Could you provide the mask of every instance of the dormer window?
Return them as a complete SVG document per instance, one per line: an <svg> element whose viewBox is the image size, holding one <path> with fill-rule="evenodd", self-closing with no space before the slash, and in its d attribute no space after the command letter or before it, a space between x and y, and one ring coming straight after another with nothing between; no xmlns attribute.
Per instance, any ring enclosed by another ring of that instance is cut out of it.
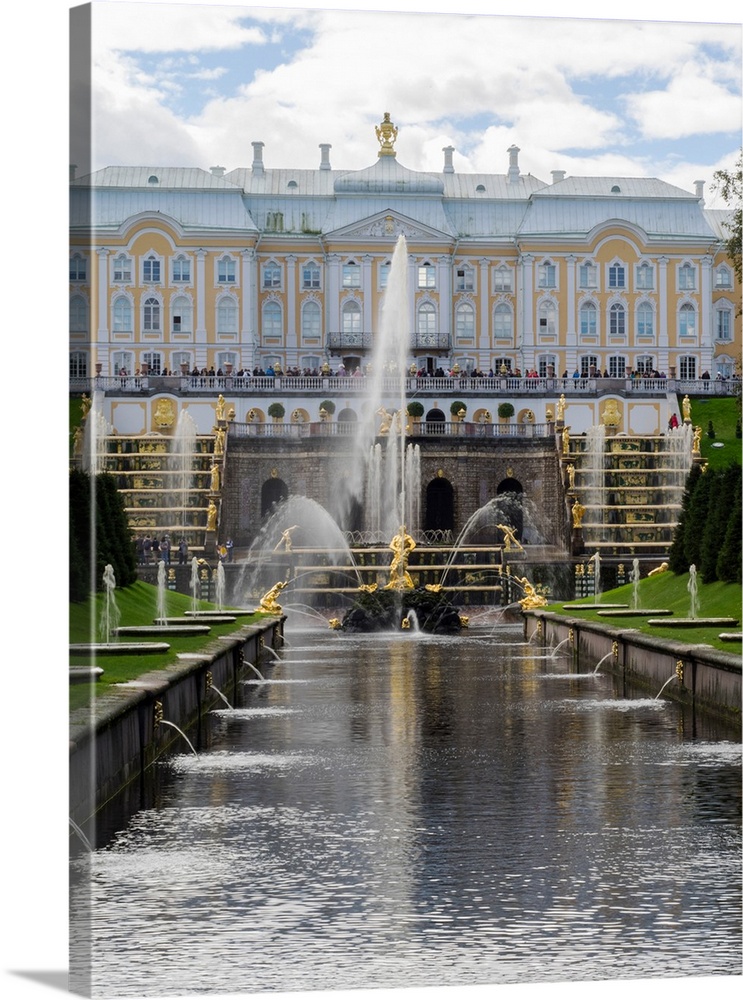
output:
<svg viewBox="0 0 743 1000"><path fill-rule="evenodd" d="M155 175L150 175L148 179L148 185L155 186L159 185L159 178Z"/></svg>

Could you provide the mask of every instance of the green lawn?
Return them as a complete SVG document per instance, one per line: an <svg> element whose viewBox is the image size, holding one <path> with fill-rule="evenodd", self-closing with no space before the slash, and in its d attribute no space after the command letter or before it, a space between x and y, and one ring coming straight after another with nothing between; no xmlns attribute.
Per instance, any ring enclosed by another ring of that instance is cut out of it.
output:
<svg viewBox="0 0 743 1000"><path fill-rule="evenodd" d="M707 459L710 468L726 467L732 460L741 464L741 439L736 436L736 425L740 415L737 398L732 397L691 397L691 415L693 425L702 427L701 455ZM715 437L711 439L708 434L709 421L712 421ZM723 443L723 448L714 447L714 443ZM679 399L679 412L681 412L681 399Z"/></svg>
<svg viewBox="0 0 743 1000"><path fill-rule="evenodd" d="M168 651L154 654L119 656L102 655L96 658L75 655L70 658L71 665L99 666L105 671L95 685L77 684L70 686L70 709L78 708L87 704L93 694L97 696L104 693L111 685L135 679L143 674L166 667L174 662L179 653L197 652L218 637L228 635L243 626L261 620L261 615L239 615L234 623L211 624L209 634L198 636L169 636L164 640L171 646ZM116 602L121 615L120 625L149 625L157 615L157 588L138 580L133 586L116 590ZM103 594L97 594L86 602L70 605L69 620L69 642L74 643L86 643L94 639L99 641L98 626L104 602ZM192 608L191 597L175 592L167 592L166 613L167 617L181 617ZM217 610L215 605L204 601L198 601L198 610Z"/></svg>
<svg viewBox="0 0 743 1000"><path fill-rule="evenodd" d="M668 626L648 626L643 618L603 616L589 609L578 609L569 603L550 605L546 610L576 618L600 622L612 627L626 629L635 628L654 636L692 643L703 643L734 653L742 652L739 644L723 641L718 638L720 631L740 631L740 625L728 627L673 627L673 617L668 618ZM687 589L689 573L679 575L668 572L639 581L639 608L670 609L678 619L690 617L690 596ZM699 615L703 617L733 617L740 623L742 618L743 590L739 584L716 582L706 585L698 581ZM600 603L622 603L632 607L633 599L633 584L627 584L601 595ZM589 599L575 603L590 603Z"/></svg>

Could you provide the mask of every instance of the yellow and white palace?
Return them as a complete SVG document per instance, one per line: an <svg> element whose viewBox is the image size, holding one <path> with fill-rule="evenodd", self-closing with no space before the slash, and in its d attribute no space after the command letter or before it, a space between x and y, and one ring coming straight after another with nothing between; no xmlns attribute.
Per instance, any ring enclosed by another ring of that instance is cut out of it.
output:
<svg viewBox="0 0 743 1000"><path fill-rule="evenodd" d="M376 159L365 170L334 169L329 144L320 143L318 169L272 169L263 142L253 142L251 166L223 169L112 166L70 181L70 375L73 380L128 374L318 372L325 365L350 373L368 364L378 327L392 251L398 236L404 233L409 253L410 366L433 375L451 372L497 374L626 378L633 373L682 380L733 376L741 347L740 288L725 249L725 212L705 209L702 180L692 193L651 177L570 177L556 169L548 181L521 172L518 147L508 149L502 173L458 173L453 166L453 147L444 148L440 173L408 170L395 155L396 128L387 113L377 129Z"/></svg>

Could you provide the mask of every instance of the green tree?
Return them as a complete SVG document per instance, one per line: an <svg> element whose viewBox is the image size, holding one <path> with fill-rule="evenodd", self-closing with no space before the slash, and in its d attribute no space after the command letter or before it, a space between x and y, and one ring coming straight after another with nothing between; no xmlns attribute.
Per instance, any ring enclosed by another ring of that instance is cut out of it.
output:
<svg viewBox="0 0 743 1000"><path fill-rule="evenodd" d="M688 571L689 563L685 551L685 541L686 527L689 521L689 510L694 492L701 475L700 465L694 464L688 476L682 500L681 510L669 554L669 569L678 575Z"/></svg>
<svg viewBox="0 0 743 1000"><path fill-rule="evenodd" d="M714 489L716 477L713 471L709 470L700 476L693 493L689 506L688 518L684 530L684 555L686 562L685 572L693 564L699 569L701 564L703 535L708 520L710 504Z"/></svg>
<svg viewBox="0 0 743 1000"><path fill-rule="evenodd" d="M742 500L742 483L739 469L733 499L723 540L718 555L716 569L718 579L728 583L742 583L743 544L742 521L743 517Z"/></svg>
<svg viewBox="0 0 743 1000"><path fill-rule="evenodd" d="M136 559L123 501L112 476L105 473L92 477L78 470L70 472L69 501L70 601L83 601L91 592L102 588L102 578L105 565L109 563L113 566L118 586L128 586L136 580Z"/></svg>
<svg viewBox="0 0 743 1000"><path fill-rule="evenodd" d="M700 559L698 566L703 582L710 583L718 579L717 565L720 549L726 536L730 514L734 503L736 485L740 479L740 467L734 463L725 468L707 472L706 476L714 475L710 485L710 496L700 550Z"/></svg>

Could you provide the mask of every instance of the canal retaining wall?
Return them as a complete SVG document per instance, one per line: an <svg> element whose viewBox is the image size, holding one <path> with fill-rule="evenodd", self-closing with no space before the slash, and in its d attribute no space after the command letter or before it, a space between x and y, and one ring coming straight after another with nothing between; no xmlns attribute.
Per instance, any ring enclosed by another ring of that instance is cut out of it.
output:
<svg viewBox="0 0 743 1000"><path fill-rule="evenodd" d="M199 745L205 714L224 703L217 690L229 700L235 699L240 681L255 675L249 664L259 664L265 645L277 650L283 643L283 618L270 618L259 624L246 625L230 635L216 639L200 652L124 684L113 686L89 708L76 712L70 719L69 773L70 817L82 830L106 802L128 789L135 792L149 767L179 741L179 751L189 752L182 733L195 745Z"/></svg>
<svg viewBox="0 0 743 1000"><path fill-rule="evenodd" d="M663 690L663 696L738 724L741 718L741 655L705 645L655 637L636 629L623 629L536 609L524 612L525 638L552 648L564 642L563 651L572 653L575 666L593 670L603 660L600 670L620 676L626 685L657 695Z"/></svg>

